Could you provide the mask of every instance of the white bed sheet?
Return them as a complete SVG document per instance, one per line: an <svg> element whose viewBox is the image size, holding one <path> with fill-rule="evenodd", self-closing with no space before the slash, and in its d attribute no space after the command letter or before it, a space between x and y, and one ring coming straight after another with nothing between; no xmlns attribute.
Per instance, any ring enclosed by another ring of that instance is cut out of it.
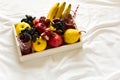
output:
<svg viewBox="0 0 120 80"><path fill-rule="evenodd" d="M78 3L80 6L77 13L77 21L79 29L84 30L88 33L83 35L83 48L61 53L54 55L49 56L38 59L25 63L19 63L19 60L16 46L15 45L15 41L14 39L12 25L17 22L19 22L21 18L23 18L25 14L29 14L38 17L47 13L51 6L55 3L65 1L63 0L0 0L0 80L120 80L120 0L66 0L67 4L70 3L73 5L73 9L74 11Z"/></svg>

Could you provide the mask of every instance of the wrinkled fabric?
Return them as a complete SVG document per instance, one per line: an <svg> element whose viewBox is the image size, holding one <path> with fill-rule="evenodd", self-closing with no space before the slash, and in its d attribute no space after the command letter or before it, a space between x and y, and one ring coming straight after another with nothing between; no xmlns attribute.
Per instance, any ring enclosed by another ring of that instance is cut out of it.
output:
<svg viewBox="0 0 120 80"><path fill-rule="evenodd" d="M44 57L34 60L28 62L20 63L15 41L14 36L13 30L12 26L23 18L24 18L26 14L31 15L37 17L44 15L46 16L51 6L57 2L61 2L65 0L0 0L0 80L120 80L120 0L66 0L67 4L71 3L73 12L76 8L79 3L79 8L75 19L77 26L80 30L86 31L86 33L83 33L82 38L83 43L82 48L71 50L73 51L67 51L52 55Z"/></svg>

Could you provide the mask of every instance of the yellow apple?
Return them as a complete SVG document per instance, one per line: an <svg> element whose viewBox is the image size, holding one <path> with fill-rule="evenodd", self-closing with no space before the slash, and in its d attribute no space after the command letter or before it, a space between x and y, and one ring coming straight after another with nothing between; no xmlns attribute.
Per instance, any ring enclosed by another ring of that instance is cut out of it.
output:
<svg viewBox="0 0 120 80"><path fill-rule="evenodd" d="M28 28L32 28L31 27L28 23L24 22L19 22L21 23L17 23L15 26L16 32L18 36L20 32L21 34L21 31L28 27Z"/></svg>
<svg viewBox="0 0 120 80"><path fill-rule="evenodd" d="M47 45L47 41L41 37L37 38L38 39L34 42L33 43L33 49L36 51L42 51L46 49Z"/></svg>

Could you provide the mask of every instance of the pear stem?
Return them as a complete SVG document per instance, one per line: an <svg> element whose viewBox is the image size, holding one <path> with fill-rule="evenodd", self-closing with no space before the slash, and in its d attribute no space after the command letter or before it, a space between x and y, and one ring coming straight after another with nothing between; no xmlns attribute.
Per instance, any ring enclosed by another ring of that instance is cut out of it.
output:
<svg viewBox="0 0 120 80"><path fill-rule="evenodd" d="M79 31L82 32L86 33L87 32L83 30Z"/></svg>

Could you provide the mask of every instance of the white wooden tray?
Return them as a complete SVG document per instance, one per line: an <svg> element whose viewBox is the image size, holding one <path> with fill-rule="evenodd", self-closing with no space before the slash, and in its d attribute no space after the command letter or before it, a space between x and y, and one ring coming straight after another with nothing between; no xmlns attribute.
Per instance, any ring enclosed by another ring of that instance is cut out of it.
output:
<svg viewBox="0 0 120 80"><path fill-rule="evenodd" d="M47 49L43 51L39 52L32 53L27 55L22 55L21 51L20 50L19 43L16 37L17 36L14 24L13 26L13 28L14 36L15 40L18 53L20 59L20 63L21 62L27 61L39 58L45 56L54 55L52 54L62 53L64 51L68 51L74 49L83 47L82 46L82 41L80 40L79 42L71 44L60 46L61 47Z"/></svg>

